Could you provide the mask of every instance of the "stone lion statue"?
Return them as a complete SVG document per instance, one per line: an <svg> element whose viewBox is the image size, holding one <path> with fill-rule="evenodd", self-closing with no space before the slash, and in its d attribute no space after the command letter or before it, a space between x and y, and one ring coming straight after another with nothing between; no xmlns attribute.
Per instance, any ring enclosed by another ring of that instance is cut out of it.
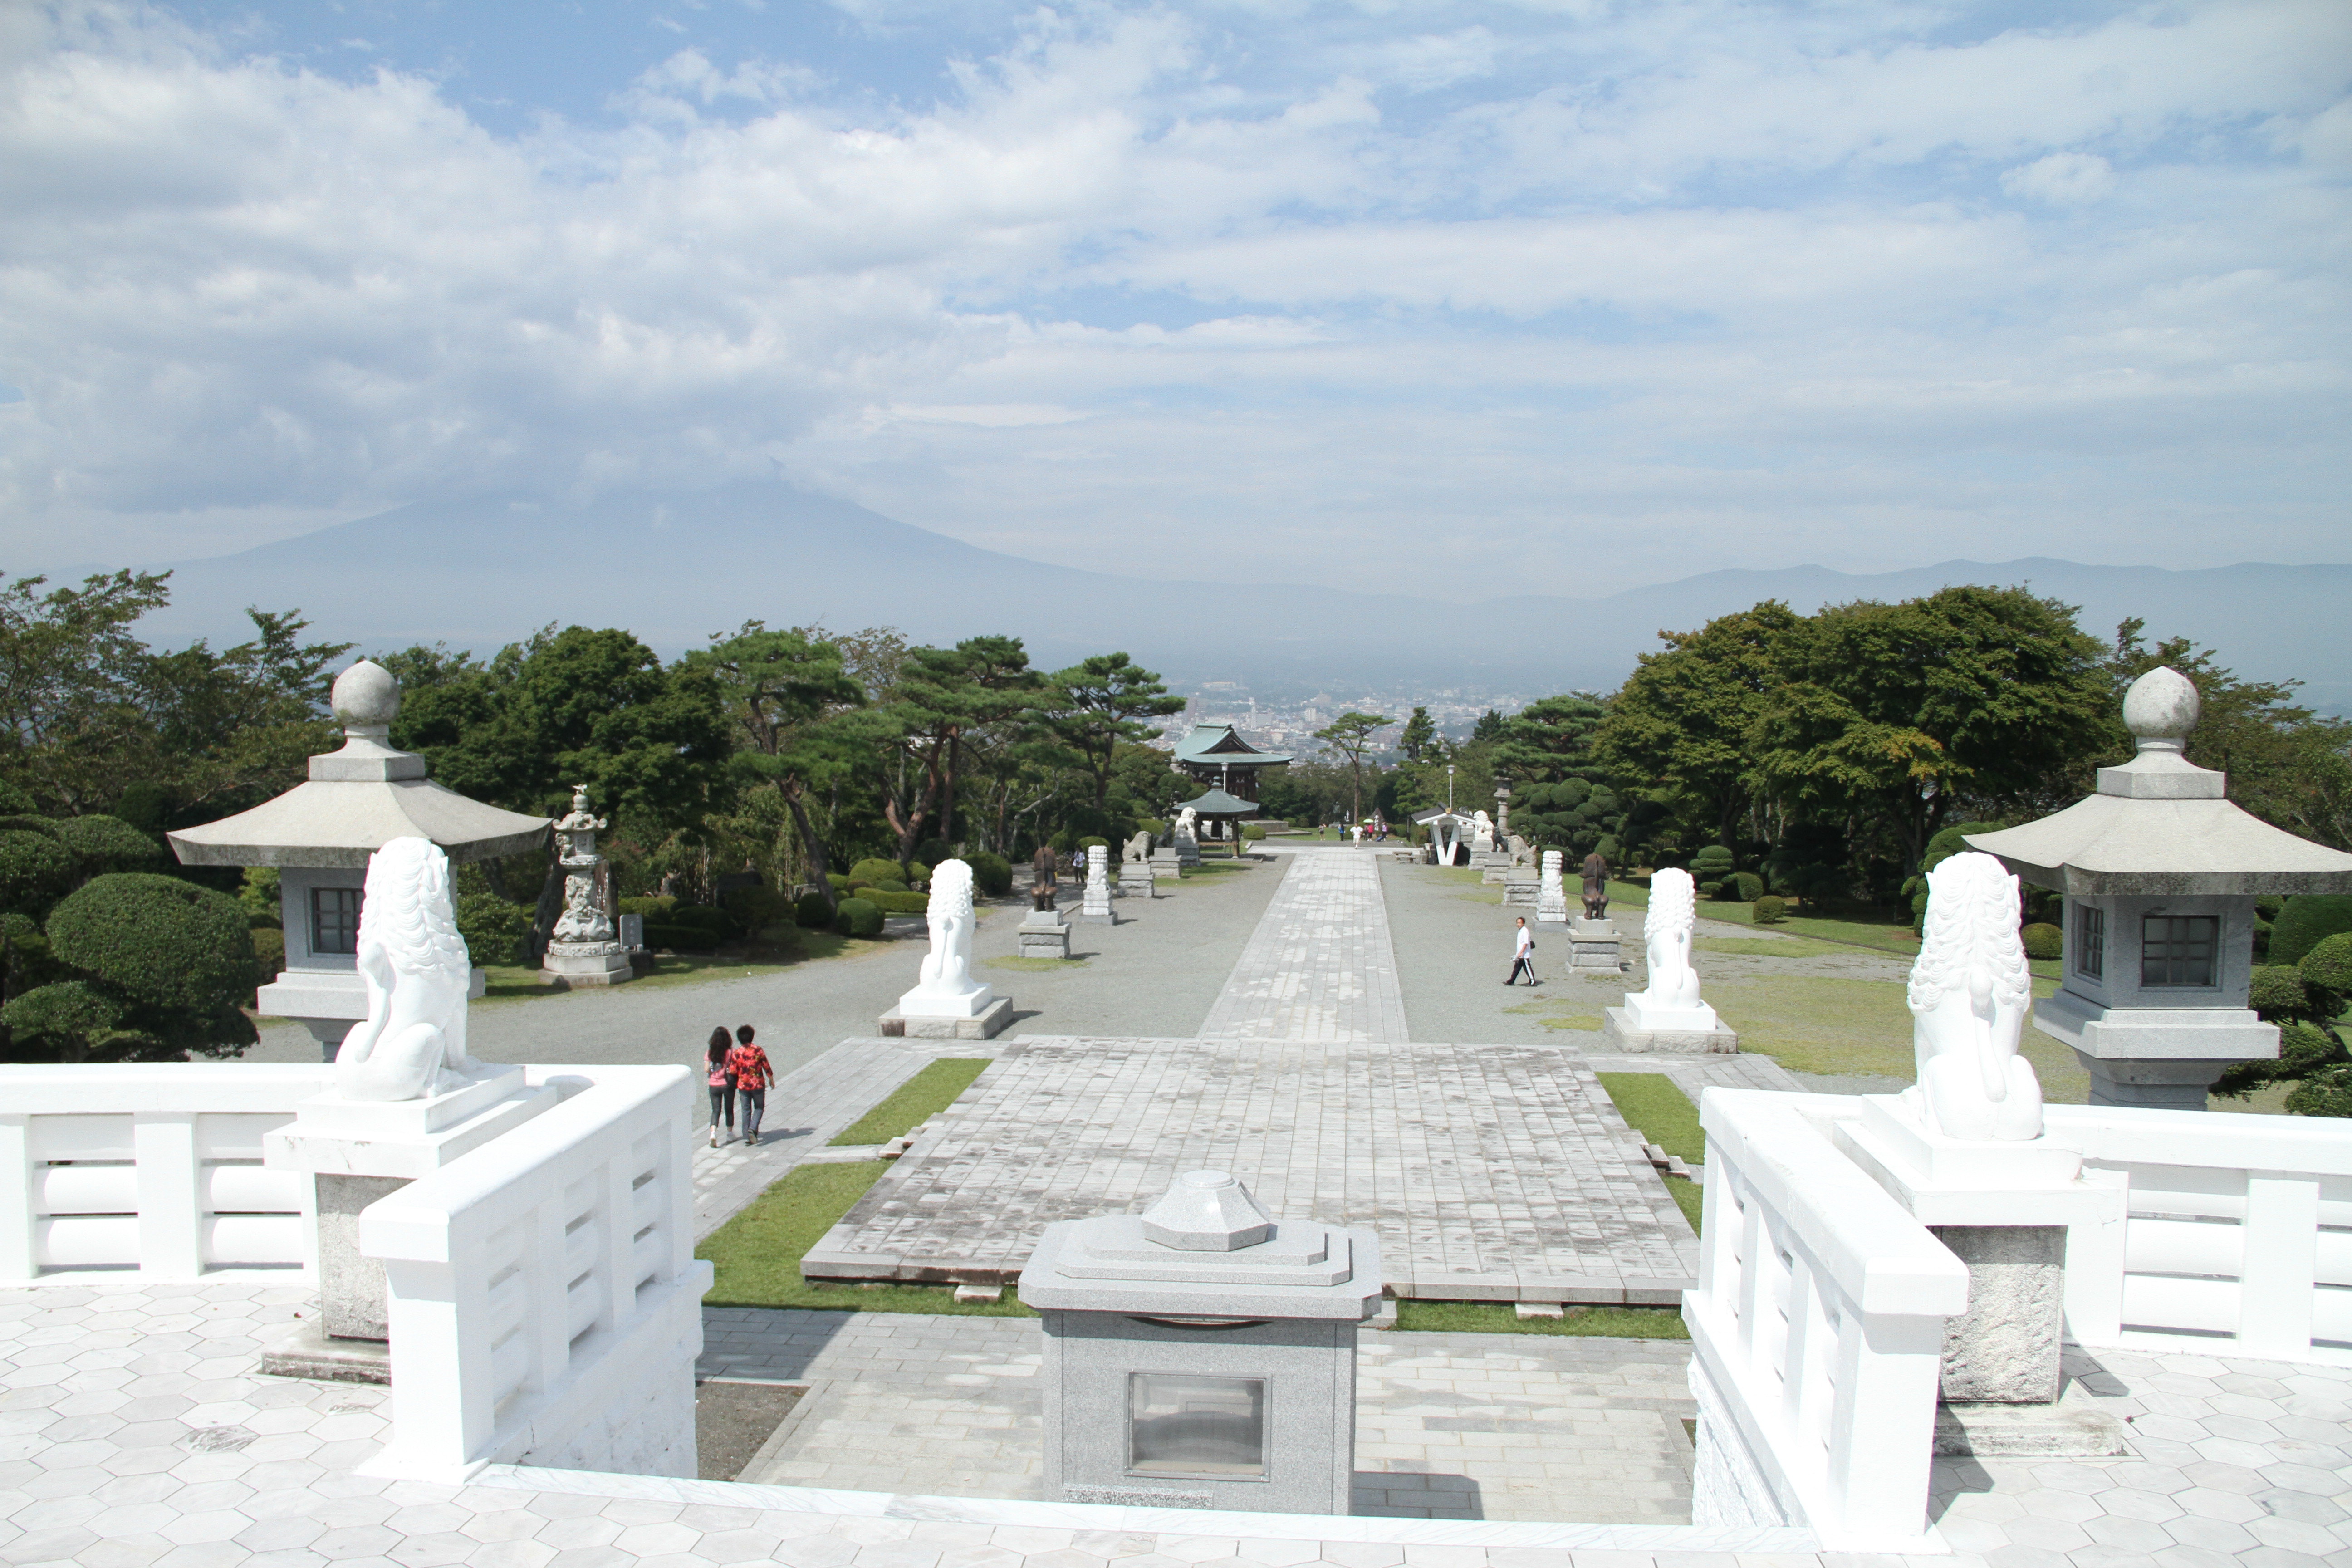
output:
<svg viewBox="0 0 2352 1568"><path fill-rule="evenodd" d="M966 996L985 987L971 975L974 917L973 879L971 866L961 859L947 859L932 871L927 917L930 948L922 964L914 994L945 999Z"/></svg>
<svg viewBox="0 0 2352 1568"><path fill-rule="evenodd" d="M467 951L455 926L450 868L445 852L424 837L394 838L373 855L366 873L357 947L357 966L364 985L369 1014L346 1035L335 1059L337 1089L347 1100L393 1101L422 1098L441 1089L448 1077L479 1070L466 1050L470 967Z"/></svg>
<svg viewBox="0 0 2352 1568"><path fill-rule="evenodd" d="M1990 1141L2030 1141L2042 1132L2042 1095L2032 1064L2016 1053L2031 1002L2031 979L2019 932L2019 884L1992 856L1972 851L1952 856L1928 872L1929 899L1921 950L1911 973L1906 998L1913 1016L1916 1085L1903 1097L1928 1125L1952 1138Z"/></svg>
<svg viewBox="0 0 2352 1568"><path fill-rule="evenodd" d="M1696 887L1687 870L1668 868L1658 871L1653 879L1643 930L1649 984L1644 995L1654 1007L1694 1007L1700 1005L1700 983L1690 960L1696 920Z"/></svg>
<svg viewBox="0 0 2352 1568"><path fill-rule="evenodd" d="M1147 862L1154 847L1154 837L1148 829L1139 831L1126 843L1123 853L1123 860L1128 863Z"/></svg>

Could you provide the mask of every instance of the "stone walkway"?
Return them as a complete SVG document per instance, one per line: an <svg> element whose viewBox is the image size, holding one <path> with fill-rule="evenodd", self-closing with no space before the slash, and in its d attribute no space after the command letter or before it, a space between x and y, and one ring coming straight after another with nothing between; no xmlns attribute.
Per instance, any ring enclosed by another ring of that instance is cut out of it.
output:
<svg viewBox="0 0 2352 1568"><path fill-rule="evenodd" d="M0 1289L0 1562L24 1568L709 1568L754 1561L815 1568L2314 1568L2352 1561L2351 1372L2201 1356L2110 1353L2074 1369L2109 1406L2129 1416L2133 1456L2111 1460L1992 1461L1940 1465L1937 1508L1956 1557L1818 1554L1788 1531L1718 1532L1604 1524L1539 1524L1153 1511L792 1489L492 1467L469 1488L388 1481L356 1475L384 1433L383 1389L261 1377L254 1371L263 1342L310 1305L305 1287L128 1284ZM1458 1366L1428 1395L1423 1431L1513 1400L1476 1389L1479 1371ZM1533 1444L1490 1435L1498 1453L1566 1451L1571 1434L1533 1434ZM1480 1357L1541 1358L1550 1348L1496 1339L1474 1349ZM1423 1355L1412 1342L1458 1338L1399 1334L1402 1359Z"/></svg>
<svg viewBox="0 0 2352 1568"><path fill-rule="evenodd" d="M1009 1047L971 1094L941 1117L803 1261L811 1278L998 1282L1014 1279L1046 1223L1139 1208L1184 1170L1217 1167L1239 1173L1271 1211L1378 1229L1384 1279L1398 1297L1673 1305L1696 1268L1696 1237L1609 1098L1574 1054L1532 1047L1209 1040L1022 1039Z"/></svg>
<svg viewBox="0 0 2352 1568"><path fill-rule="evenodd" d="M1292 853L1283 880L1199 1033L1202 1039L1269 1039L1334 1042L1400 1042L1408 1038L1402 998L1376 862L1366 853L1335 849Z"/></svg>
<svg viewBox="0 0 2352 1568"><path fill-rule="evenodd" d="M1684 1343L1469 1333L1369 1332L1359 1352L1357 1516L1682 1524L1688 1517L1692 1447L1681 1421L1696 1414L1684 1378L1688 1351ZM747 1482L949 1496L1037 1499L1042 1479L1039 1329L1034 1320L710 1309L702 1373L810 1384L795 1415L740 1479Z"/></svg>

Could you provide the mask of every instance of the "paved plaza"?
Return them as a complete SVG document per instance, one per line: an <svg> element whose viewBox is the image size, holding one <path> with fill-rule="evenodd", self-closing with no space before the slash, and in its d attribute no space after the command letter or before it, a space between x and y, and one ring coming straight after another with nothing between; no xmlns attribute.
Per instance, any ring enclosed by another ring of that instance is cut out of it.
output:
<svg viewBox="0 0 2352 1568"><path fill-rule="evenodd" d="M1367 1331L1360 1354L1356 1517L1270 1516L1055 1505L1035 1501L1038 1332L1034 1320L708 1308L703 1374L797 1382L811 1389L739 1485L493 1467L464 1488L362 1477L387 1429L387 1390L259 1376L261 1345L316 1306L312 1289L242 1280L163 1286L124 1281L0 1289L0 1563L88 1567L707 1568L766 1561L809 1568L1898 1568L1895 1557L1819 1553L1800 1531L1691 1531L1684 1342ZM1408 1039L1373 855L1310 849L1229 910L1243 915L1225 987L1166 993L1185 1028L1160 1039L1089 1035L970 1043L838 1037L778 1083L763 1145L698 1150L696 1234L704 1236L801 1161L860 1156L826 1142L933 1058L998 1058L964 1104L936 1119L893 1181L930 1183L877 1235L925 1236L932 1191L1000 1204L982 1238L1010 1262L1019 1225L1082 1192L1123 1194L1083 1213L1151 1197L1173 1171L1210 1163L1244 1170L1272 1205L1380 1226L1396 1264L1504 1293L1577 1269L1689 1267L1689 1235L1591 1071L1664 1070L1690 1094L1711 1083L1790 1089L1796 1081L1761 1057L1601 1059L1547 1044L1469 1047ZM1941 1460L1931 1511L1957 1553L1908 1564L2293 1568L2352 1562L2352 1372L2195 1355L2069 1352L2070 1394L2125 1419L2131 1453L2110 1460ZM1149 919L1099 939L1137 939L1122 963L1169 963ZM1189 955L1207 901L1157 931ZM1381 1213L1378 1189L1407 1183L1415 1202ZM1382 1135L1355 1141L1340 1129L1369 1117ZM1008 1110L1013 1094L1031 1100L1025 1133ZM983 1192L986 1158L1009 1191Z"/></svg>

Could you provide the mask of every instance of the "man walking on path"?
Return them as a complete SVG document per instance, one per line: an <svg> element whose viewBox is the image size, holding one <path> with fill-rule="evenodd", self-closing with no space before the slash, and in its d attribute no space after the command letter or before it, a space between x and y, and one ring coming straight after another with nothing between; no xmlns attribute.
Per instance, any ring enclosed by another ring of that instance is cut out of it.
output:
<svg viewBox="0 0 2352 1568"><path fill-rule="evenodd" d="M1538 984L1532 964L1533 940L1525 918L1521 916L1517 922L1515 954L1512 969L1505 983L1507 986L1516 983L1523 971L1527 974L1528 985Z"/></svg>

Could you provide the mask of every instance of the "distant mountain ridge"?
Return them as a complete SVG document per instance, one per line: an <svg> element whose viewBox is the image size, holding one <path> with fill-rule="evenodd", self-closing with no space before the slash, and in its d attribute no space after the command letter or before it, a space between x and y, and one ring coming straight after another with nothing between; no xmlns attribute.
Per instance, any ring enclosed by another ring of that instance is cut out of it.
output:
<svg viewBox="0 0 2352 1568"><path fill-rule="evenodd" d="M2336 629L2352 587L2352 566L2242 563L2196 570L2095 566L2045 557L1994 563L1958 561L1888 573L1850 574L1818 565L1716 572L1596 598L1517 595L1472 605L1314 585L1131 578L1061 567L982 549L843 501L774 484L740 482L695 495L615 490L584 502L520 497L419 503L231 555L175 563L173 605L142 625L150 637L243 637L243 606L300 607L323 635L373 650L439 641L485 653L549 622L624 626L670 656L755 617L772 625L893 626L923 642L996 632L1023 637L1039 663L1064 665L1087 653L1123 647L1175 679L1242 679L1262 692L1352 682L1530 691L1614 688L1664 629L1687 629L1768 597L1802 612L1856 598L1910 598L1954 583L2020 584L2082 607L2084 626L2104 637L2126 616L2144 617L2151 638L2184 634L2216 648L2242 677L2306 680L2306 697L2326 707L2352 703L2352 647Z"/></svg>

